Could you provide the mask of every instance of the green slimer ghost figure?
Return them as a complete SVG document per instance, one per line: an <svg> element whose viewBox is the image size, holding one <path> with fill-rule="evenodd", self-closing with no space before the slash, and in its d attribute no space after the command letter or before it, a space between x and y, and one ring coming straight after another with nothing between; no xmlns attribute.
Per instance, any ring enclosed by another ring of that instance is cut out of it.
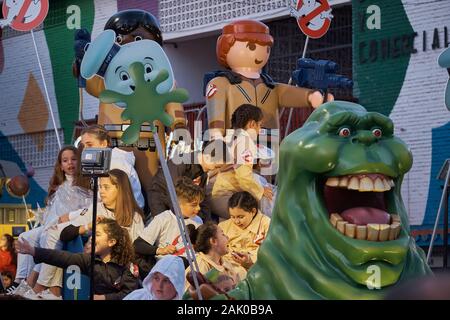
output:
<svg viewBox="0 0 450 320"><path fill-rule="evenodd" d="M389 288L413 278L431 273L422 250L418 248L410 234L408 218L401 196L401 185L404 176L412 166L412 156L406 144L394 135L393 124L389 118L378 113L366 111L360 104L339 101L324 104L315 110L303 126L285 138L280 148L280 162L278 194L268 235L259 249L257 261L249 271L247 277L229 295L238 299L381 299Z"/></svg>
<svg viewBox="0 0 450 320"><path fill-rule="evenodd" d="M135 62L130 65L128 70L132 80L134 81L133 93L129 94L124 94L110 90L103 91L100 96L101 101L107 103L114 103L121 102L126 104L126 109L122 112L121 117L124 120L131 120L131 125L125 131L121 139L127 143L132 143L138 140L141 126L145 122L153 123L154 120L160 120L166 126L170 126L173 120L170 115L165 112L165 107L168 102L185 102L188 98L188 94L186 90L182 89L176 89L161 94L157 92L158 85L166 80L169 76L167 70L161 69L154 80L146 80L144 76L144 65L139 62Z"/></svg>

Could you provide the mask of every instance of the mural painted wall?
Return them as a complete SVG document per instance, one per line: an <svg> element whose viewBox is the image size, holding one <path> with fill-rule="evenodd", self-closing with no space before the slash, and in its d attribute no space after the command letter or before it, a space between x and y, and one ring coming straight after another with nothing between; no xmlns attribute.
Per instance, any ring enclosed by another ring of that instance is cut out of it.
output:
<svg viewBox="0 0 450 320"><path fill-rule="evenodd" d="M450 114L444 104L444 89L449 74L437 65L437 58L444 48L449 46L450 28L450 1L427 2L408 0L387 0L369 1L353 0L353 51L354 55L353 70L355 84L354 93L361 103L371 110L378 111L391 117L396 125L396 132L410 147L414 157L414 164L403 185L403 196L413 228L432 230L441 195L441 183L435 179L444 160L450 157Z"/></svg>
<svg viewBox="0 0 450 320"><path fill-rule="evenodd" d="M57 142L45 94L44 88L30 32L18 32L7 28L0 33L0 159L16 162L24 172L29 165L33 166L36 172L31 181L31 191L26 200L35 207L37 202L42 206L58 150ZM87 28L94 38L102 31L107 19L117 11L132 8L146 9L158 16L158 2L154 0L135 0L131 1L119 0L82 0L76 1L60 0L50 2L49 12L43 24L37 28L34 32L52 108L59 134L63 144L72 144L75 123L79 114L79 93L76 82L72 75L73 47L73 38L75 30L81 27ZM84 93L84 118L93 118L97 114L98 100ZM10 198L4 191L0 203L21 203L21 199Z"/></svg>

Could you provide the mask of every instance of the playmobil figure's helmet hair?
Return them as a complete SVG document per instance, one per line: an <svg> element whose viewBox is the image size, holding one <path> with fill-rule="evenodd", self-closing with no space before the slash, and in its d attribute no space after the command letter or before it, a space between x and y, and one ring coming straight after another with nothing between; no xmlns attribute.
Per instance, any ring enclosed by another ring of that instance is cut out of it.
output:
<svg viewBox="0 0 450 320"><path fill-rule="evenodd" d="M129 34L140 26L141 26L151 33L154 37L154 40L162 46L163 39L158 20L150 13L146 11L137 9L131 9L118 12L109 18L105 26L105 30L109 29L115 31L116 35L120 34L125 35Z"/></svg>
<svg viewBox="0 0 450 320"><path fill-rule="evenodd" d="M236 41L244 41L253 42L263 46L266 45L272 47L273 45L273 37L270 35L268 26L261 22L253 20L238 20L240 21L235 21L228 24L223 27L222 34L217 40L216 51L218 62L222 65L228 68L226 57L229 51Z"/></svg>

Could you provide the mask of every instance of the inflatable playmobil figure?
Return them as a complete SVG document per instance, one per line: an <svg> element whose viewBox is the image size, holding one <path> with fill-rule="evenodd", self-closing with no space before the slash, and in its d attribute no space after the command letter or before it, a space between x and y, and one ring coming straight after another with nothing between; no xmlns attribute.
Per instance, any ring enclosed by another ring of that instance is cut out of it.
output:
<svg viewBox="0 0 450 320"><path fill-rule="evenodd" d="M142 126L138 141L131 144L122 143L121 139L123 132L129 123L129 121L122 120L121 115L123 109L114 104L110 103L101 102L99 106L98 123L104 126L109 132L114 144L119 146L126 151L133 151L136 158L136 162L135 166L144 190L148 191L151 181L149 178L155 174L158 168L158 159L152 135L147 126ZM117 44L122 45L147 39L155 41L162 47L162 35L156 18L148 12L136 9L132 9L119 12L112 16L105 25L105 30L111 30L115 32L115 37ZM165 108L167 112L174 120L171 126L171 130L185 126L185 121L183 107L180 103L172 103L167 103ZM86 91L97 98L105 88L104 80L100 76L95 76L86 81ZM81 60L84 53L85 42L83 45L83 38L87 39L86 44L90 39L80 31L78 39L76 34L76 43L79 42L77 58ZM158 128L159 135L164 149L164 127L158 120L154 123ZM154 68L151 64L145 68Z"/></svg>
<svg viewBox="0 0 450 320"><path fill-rule="evenodd" d="M172 117L164 111L166 104L172 101L183 102L187 100L189 94L183 89L172 89L174 84L173 73L170 63L166 55L158 43L152 40L143 40L122 45L115 44L115 33L111 30L105 30L91 43L83 59L81 66L81 75L88 80L96 74L104 77L105 87L109 90L104 90L100 95L100 101L108 103L113 103L122 108L121 120L130 120L120 139L125 143L130 144L136 143L140 137L141 125L145 122L149 123L147 132L151 130L155 120L160 120L165 126L170 126L173 121Z"/></svg>
<svg viewBox="0 0 450 320"><path fill-rule="evenodd" d="M225 130L231 128L231 116L237 107L243 104L252 104L261 108L264 115L262 128L279 129L279 107L316 107L323 103L323 98L320 92L312 90L274 82L268 75L261 71L268 61L273 43L273 39L269 32L269 28L263 23L252 20L239 20L224 26L222 34L217 41L216 53L219 63L228 69L225 71L212 73L216 76L207 84L205 93L210 134L210 138L220 137L226 134Z"/></svg>
<svg viewBox="0 0 450 320"><path fill-rule="evenodd" d="M449 79L450 77L450 48L447 48L446 50L441 53L438 59L439 64L442 68L446 68L449 74ZM449 80L446 87L445 96L445 103L449 111L450 109L450 78Z"/></svg>
<svg viewBox="0 0 450 320"><path fill-rule="evenodd" d="M412 278L431 273L422 250L417 247L409 229L408 216L401 197L401 185L404 176L412 166L412 156L406 144L393 135L393 122L385 116L374 112L368 112L360 105L348 102L337 101L326 103L316 109L302 127L285 138L280 148L279 190L269 231L258 252L257 262L248 272L246 279L228 294L239 299L381 299L389 288Z"/></svg>

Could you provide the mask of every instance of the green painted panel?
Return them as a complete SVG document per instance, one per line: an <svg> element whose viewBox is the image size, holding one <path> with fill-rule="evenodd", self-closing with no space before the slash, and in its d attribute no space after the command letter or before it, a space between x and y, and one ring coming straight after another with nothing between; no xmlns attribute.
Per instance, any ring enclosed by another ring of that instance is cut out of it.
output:
<svg viewBox="0 0 450 320"><path fill-rule="evenodd" d="M80 8L81 18L81 27L87 28L92 33L95 11L93 0L82 0L75 2L71 0L61 0L57 1L50 1L49 13L45 21L45 27L44 29L51 60L54 80L56 97L60 119L61 126L64 130L64 144L71 144L75 121L78 120L79 98L77 83L76 79L72 75L72 63L74 58L73 45L74 29L68 29L66 22L72 13L67 13L67 8L75 3Z"/></svg>
<svg viewBox="0 0 450 320"><path fill-rule="evenodd" d="M376 111L387 115L391 113L402 87L412 51L414 50L414 33L402 3L400 0L382 0L374 1L352 0L353 28L353 55L354 95L359 98L359 103L363 105L370 111ZM381 19L380 29L368 30L367 21L372 14L366 12L369 6L378 6Z"/></svg>

